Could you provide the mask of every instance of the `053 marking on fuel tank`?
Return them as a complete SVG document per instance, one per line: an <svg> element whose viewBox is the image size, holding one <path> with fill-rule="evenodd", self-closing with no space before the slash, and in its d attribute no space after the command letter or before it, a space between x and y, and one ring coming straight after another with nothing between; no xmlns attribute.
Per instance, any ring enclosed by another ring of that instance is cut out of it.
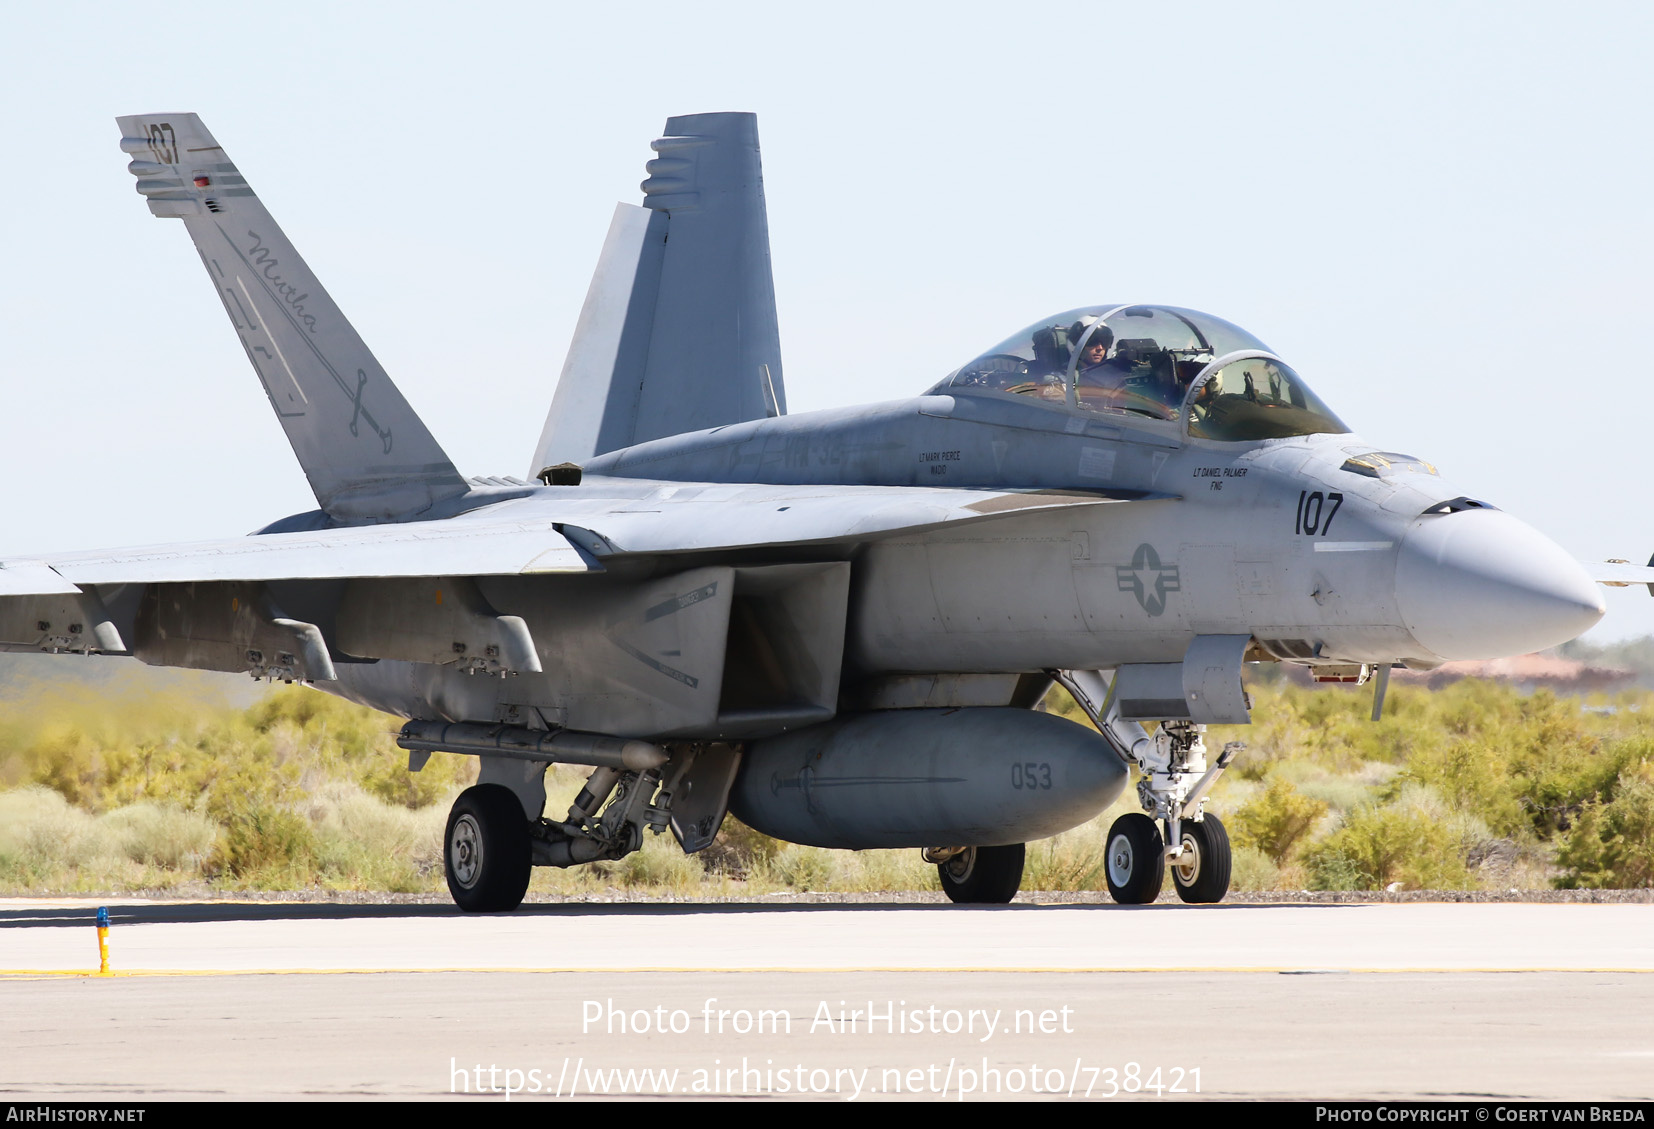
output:
<svg viewBox="0 0 1654 1129"><path fill-rule="evenodd" d="M1021 790L1041 789L1048 790L1052 788L1052 771L1049 763L1041 762L1014 762L1011 767L1011 781L1013 788Z"/></svg>

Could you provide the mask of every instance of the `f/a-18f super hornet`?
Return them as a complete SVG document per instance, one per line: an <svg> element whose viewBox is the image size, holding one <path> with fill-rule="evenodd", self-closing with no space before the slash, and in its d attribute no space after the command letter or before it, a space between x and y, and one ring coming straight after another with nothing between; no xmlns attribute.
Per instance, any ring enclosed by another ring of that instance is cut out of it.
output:
<svg viewBox="0 0 1654 1129"><path fill-rule="evenodd" d="M1376 679L1375 711L1390 669L1525 652L1574 638L1604 614L1596 582L1649 582L1654 570L1610 563L1591 573L1518 519L1447 484L1430 463L1359 440L1289 364L1243 328L1189 309L1133 302L1059 312L1015 333L908 400L787 415L754 117L722 113L671 118L647 168L643 205L617 207L528 477L463 477L328 296L228 155L194 114L118 118L137 189L156 216L181 218L320 504L237 539L7 560L0 567L0 646L131 655L147 663L299 681L408 719L398 738L417 772L434 750L480 756L479 782L456 799L445 833L448 887L465 910L507 910L521 902L533 867L620 858L668 827L688 853L710 845L728 811L778 839L839 849L921 847L955 902L1007 902L1020 886L1025 844L1092 819L1135 781L1143 812L1121 816L1108 834L1107 883L1119 902L1153 901L1169 868L1185 902L1219 901L1230 882L1229 841L1206 796L1239 747L1205 748L1206 725L1249 721L1244 664L1290 662L1329 682ZM568 811L547 813L543 774L553 762L591 768ZM1095 729L1033 709L1057 682L1071 691Z"/></svg>

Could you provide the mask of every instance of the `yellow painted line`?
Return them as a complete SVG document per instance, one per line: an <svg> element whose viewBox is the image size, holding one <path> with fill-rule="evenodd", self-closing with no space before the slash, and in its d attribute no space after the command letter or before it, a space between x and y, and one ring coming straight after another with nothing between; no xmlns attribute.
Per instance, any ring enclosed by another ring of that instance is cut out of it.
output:
<svg viewBox="0 0 1654 1129"><path fill-rule="evenodd" d="M793 974L797 975L893 973L1053 975L1175 973L1336 975L1555 973L1604 974L1654 974L1654 968L1601 966L1371 967L1235 966L1074 967L936 966L800 967L600 966L578 967L483 967L394 968L137 969L103 973L88 969L0 969L0 979L67 978L268 976L484 974L629 974L633 973L762 974Z"/></svg>

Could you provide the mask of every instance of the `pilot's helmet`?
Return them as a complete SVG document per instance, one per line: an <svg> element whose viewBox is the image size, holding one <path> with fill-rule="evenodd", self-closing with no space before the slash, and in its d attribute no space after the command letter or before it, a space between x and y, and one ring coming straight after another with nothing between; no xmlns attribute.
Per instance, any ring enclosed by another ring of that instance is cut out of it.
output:
<svg viewBox="0 0 1654 1129"><path fill-rule="evenodd" d="M1100 343L1106 346L1111 346L1114 340L1113 331L1105 324L1100 324L1096 317L1084 317L1077 321L1069 328L1068 335L1071 347L1078 348L1087 331L1096 326L1090 338L1084 342L1087 348Z"/></svg>

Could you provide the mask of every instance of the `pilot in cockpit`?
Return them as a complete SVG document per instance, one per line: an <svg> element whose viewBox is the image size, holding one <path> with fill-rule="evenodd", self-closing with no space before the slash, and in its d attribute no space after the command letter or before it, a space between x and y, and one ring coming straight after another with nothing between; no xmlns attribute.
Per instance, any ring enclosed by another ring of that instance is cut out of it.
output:
<svg viewBox="0 0 1654 1129"><path fill-rule="evenodd" d="M1109 349L1115 339L1112 331L1107 325L1098 325L1089 338L1085 340L1078 362L1078 372L1083 381L1089 375L1094 379L1102 376L1107 362ZM1079 343L1089 325L1082 320L1071 327L1069 333L1070 339Z"/></svg>
<svg viewBox="0 0 1654 1129"><path fill-rule="evenodd" d="M1076 369L1076 394L1081 403L1094 407L1104 407L1122 389L1130 367L1120 357L1110 358L1109 351L1115 340L1113 331L1106 325L1083 319L1069 328L1069 339L1079 346ZM1091 329L1089 339L1084 335Z"/></svg>

